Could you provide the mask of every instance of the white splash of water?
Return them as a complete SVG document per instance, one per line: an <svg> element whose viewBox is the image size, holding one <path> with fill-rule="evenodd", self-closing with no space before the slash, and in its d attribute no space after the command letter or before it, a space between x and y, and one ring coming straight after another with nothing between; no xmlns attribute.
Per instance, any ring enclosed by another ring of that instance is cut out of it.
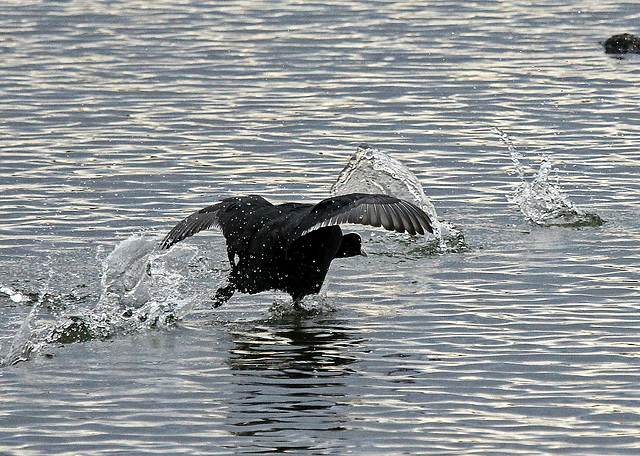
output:
<svg viewBox="0 0 640 456"><path fill-rule="evenodd" d="M39 297L13 338L10 348L0 361L0 367L14 364L29 359L30 354L48 345L70 343L94 339L102 339L141 329L168 325L184 317L200 298L180 288L187 279L189 261L197 254L194 246L177 246L169 250L156 250L157 240L140 235L133 235L119 244L102 262L101 293L98 299L89 307L78 308L65 302L63 297L52 296L49 291L49 283L54 273L54 268L50 266L50 278L39 293ZM54 316L53 323L51 315L39 317L44 302L67 309L64 314ZM2 286L2 291L22 301L26 296Z"/></svg>
<svg viewBox="0 0 640 456"><path fill-rule="evenodd" d="M438 244L438 250L442 252L454 250L453 246L460 247L464 243L462 234L451 225L438 219L435 207L425 193L419 180L406 166L399 161L366 144L361 144L338 177L331 189L331 196L360 192L384 194L394 196L413 203L425 211L432 223L433 233Z"/></svg>
<svg viewBox="0 0 640 456"><path fill-rule="evenodd" d="M189 246L177 246L170 250L156 250L157 241L141 235L133 235L118 245L103 262L102 293L94 312L88 316L89 325L94 327L97 337L107 337L116 332L126 332L138 329L142 326L148 327L168 324L183 317L190 311L197 297L186 294L179 287L186 280L188 263L196 255L196 248Z"/></svg>
<svg viewBox="0 0 640 456"><path fill-rule="evenodd" d="M550 175L553 170L549 156L544 155L537 173L531 181L527 181L522 163L523 155L517 151L508 135L500 129L493 127L492 131L497 134L507 147L514 166L514 173L519 177L520 182L511 195L508 195L508 200L519 207L524 216L531 222L538 225L587 226L599 226L605 222L595 214L586 213L578 208L562 190L557 179L551 180Z"/></svg>
<svg viewBox="0 0 640 456"><path fill-rule="evenodd" d="M515 167L514 172L523 182L525 178L524 170L523 166L521 162L524 158L522 154L515 148L512 142L510 137L503 131L498 128L492 128L492 132L496 133L507 147L509 151L511 159Z"/></svg>
<svg viewBox="0 0 640 456"><path fill-rule="evenodd" d="M29 359L31 352L40 348L42 341L39 340L38 333L38 316L48 293L52 274L51 268L49 275L42 289L38 299L33 305L30 311L20 326L13 338L10 346L8 350L0 359L0 367L10 366ZM20 295L20 300L15 302L23 301L24 295L18 292L14 292L14 295Z"/></svg>
<svg viewBox="0 0 640 456"><path fill-rule="evenodd" d="M0 286L0 293L3 293L8 295L11 301L18 303L28 300L28 298L24 295L18 291L14 290L11 288L7 286Z"/></svg>

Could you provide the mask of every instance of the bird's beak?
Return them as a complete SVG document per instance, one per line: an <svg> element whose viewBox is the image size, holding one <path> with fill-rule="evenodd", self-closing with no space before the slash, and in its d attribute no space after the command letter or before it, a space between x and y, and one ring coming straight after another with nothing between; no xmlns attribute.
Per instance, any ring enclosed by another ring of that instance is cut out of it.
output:
<svg viewBox="0 0 640 456"><path fill-rule="evenodd" d="M368 256L365 250L363 250L365 249L361 247L360 254L362 256L366 257Z"/></svg>

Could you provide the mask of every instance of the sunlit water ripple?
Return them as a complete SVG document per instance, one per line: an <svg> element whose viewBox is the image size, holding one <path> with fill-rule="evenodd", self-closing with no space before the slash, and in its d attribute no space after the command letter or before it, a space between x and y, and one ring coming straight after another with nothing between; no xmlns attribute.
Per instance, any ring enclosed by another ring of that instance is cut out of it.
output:
<svg viewBox="0 0 640 456"><path fill-rule="evenodd" d="M0 5L0 319L0 355L4 360L21 331L34 334L54 328L71 316L95 316L104 296L103 269L115 247L136 234L157 239L188 213L229 195L259 193L276 202L324 199L359 143L366 142L402 162L418 177L441 218L461 229L468 247L457 253L436 254L404 239L375 230L361 230L370 256L334 262L323 295L306 303L308 312L293 313L286 295L237 296L214 312L208 300L227 271L222 235L203 233L185 242L194 252L178 289L155 288L152 299L188 299L177 319L114 328L80 343L42 343L28 360L0 369L0 454L258 454L283 451L298 454L515 454L636 455L640 450L639 195L639 58L606 56L599 42L616 33L636 32L640 13L634 2L544 2L538 5L497 2L234 2L118 1L107 4L72 0L59 2L15 1ZM604 225L576 228L532 225L509 197L522 183L494 127L506 132L524 158L525 176L534 176L546 155L563 192L580 210L603 218Z"/></svg>

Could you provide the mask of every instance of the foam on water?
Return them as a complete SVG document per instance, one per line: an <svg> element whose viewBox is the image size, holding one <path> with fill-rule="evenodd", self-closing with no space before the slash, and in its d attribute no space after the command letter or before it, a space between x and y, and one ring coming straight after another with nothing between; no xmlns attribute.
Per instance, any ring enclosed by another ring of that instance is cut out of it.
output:
<svg viewBox="0 0 640 456"><path fill-rule="evenodd" d="M493 128L492 131L496 133L509 150L511 159L514 165L514 172L520 180L512 194L508 196L509 201L517 205L527 220L537 225L546 226L553 225L574 227L593 226L601 226L604 222L598 215L584 212L576 206L562 190L557 179L551 180L550 175L553 169L548 155L543 155L541 163L537 173L529 182L526 178L524 168L522 164L523 155L515 149L511 140L507 134L498 128Z"/></svg>
<svg viewBox="0 0 640 456"><path fill-rule="evenodd" d="M8 350L0 360L0 366L12 365L27 360L32 352L36 352L47 346L97 339L105 339L115 335L152 327L166 326L184 317L192 308L199 297L180 288L188 275L187 266L196 253L196 248L188 246L178 246L168 251L156 251L157 240L141 235L133 235L119 244L102 262L101 295L86 306L77 306L65 301L65 297L50 295L49 285L53 271L51 265L49 278L42 288L36 301L15 335ZM16 302L27 301L28 297L19 292L3 286L0 291L6 293ZM54 308L65 308L64 312L52 316L41 316L41 310L45 304Z"/></svg>
<svg viewBox="0 0 640 456"><path fill-rule="evenodd" d="M0 367L17 364L19 362L28 360L31 353L34 349L38 347L38 343L34 340L34 336L37 332L36 322L49 288L52 273L51 270L43 288L42 292L33 306L25 319L20 326L12 341L7 354L0 357ZM14 296L18 294L22 297L24 296L18 292L14 292Z"/></svg>
<svg viewBox="0 0 640 456"><path fill-rule="evenodd" d="M0 293L3 293L8 295L11 301L18 303L21 302L28 300L28 297L17 291L7 286L0 286Z"/></svg>
<svg viewBox="0 0 640 456"><path fill-rule="evenodd" d="M464 248L464 239L461 232L455 229L453 225L439 219L435 207L425 193L419 180L406 166L396 159L381 152L377 149L363 143L358 148L338 177L331 189L332 196L358 192L391 195L413 203L425 211L431 220L437 251L443 252L452 251L458 251Z"/></svg>

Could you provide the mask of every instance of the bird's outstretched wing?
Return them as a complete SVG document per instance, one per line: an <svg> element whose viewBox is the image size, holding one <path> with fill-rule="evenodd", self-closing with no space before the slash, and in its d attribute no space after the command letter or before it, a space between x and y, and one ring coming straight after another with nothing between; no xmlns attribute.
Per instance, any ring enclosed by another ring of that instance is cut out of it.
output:
<svg viewBox="0 0 640 456"><path fill-rule="evenodd" d="M406 232L413 235L433 232L430 218L423 210L411 203L392 196L380 194L368 194L354 193L326 199L315 205L297 227L294 238L300 237L312 231L323 227L348 223L367 225L384 228L391 231Z"/></svg>
<svg viewBox="0 0 640 456"><path fill-rule="evenodd" d="M204 208L195 212L176 224L172 230L167 234L160 244L160 249L167 249L178 242L201 231L214 227L222 230L226 238L227 234L225 232L226 228L232 226L235 218L241 218L243 214L253 211L258 207L272 206L272 204L260 196L254 195L243 197L235 197L227 198L215 204Z"/></svg>

